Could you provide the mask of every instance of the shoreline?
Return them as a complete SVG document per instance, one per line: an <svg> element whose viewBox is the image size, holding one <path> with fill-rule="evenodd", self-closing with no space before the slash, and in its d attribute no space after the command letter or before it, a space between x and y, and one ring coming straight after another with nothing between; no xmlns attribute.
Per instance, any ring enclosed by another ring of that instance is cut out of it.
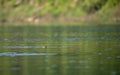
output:
<svg viewBox="0 0 120 75"><path fill-rule="evenodd" d="M87 26L92 25L92 26L97 25L120 25L120 18L111 18L106 20L104 19L93 18L91 17L92 18L87 18L83 19L79 18L60 18L46 19L37 19L33 20L29 18L29 20L21 20L15 19L15 18L10 21L7 20L3 21L5 20L1 21L0 19L0 26L85 26L83 25Z"/></svg>

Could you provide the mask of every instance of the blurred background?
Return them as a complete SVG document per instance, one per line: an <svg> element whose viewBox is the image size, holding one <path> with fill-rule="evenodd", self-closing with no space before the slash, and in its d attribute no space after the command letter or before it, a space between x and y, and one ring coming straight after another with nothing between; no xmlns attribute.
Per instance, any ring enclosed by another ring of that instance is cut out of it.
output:
<svg viewBox="0 0 120 75"><path fill-rule="evenodd" d="M67 22L72 23L111 23L115 24L116 23L120 23L120 0L0 0L0 23L10 23L14 22L25 23L23 22L32 23L40 23L38 24L47 23L45 22L50 23L69 23Z"/></svg>
<svg viewBox="0 0 120 75"><path fill-rule="evenodd" d="M120 25L120 0L0 0L0 75L120 75Z"/></svg>

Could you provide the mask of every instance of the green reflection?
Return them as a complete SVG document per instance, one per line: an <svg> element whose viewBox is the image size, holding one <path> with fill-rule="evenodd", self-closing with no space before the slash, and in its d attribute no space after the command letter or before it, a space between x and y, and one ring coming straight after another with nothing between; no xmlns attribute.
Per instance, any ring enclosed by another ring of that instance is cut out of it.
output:
<svg viewBox="0 0 120 75"><path fill-rule="evenodd" d="M119 65L120 59L120 55L119 51L120 45L119 39L120 33L119 34L120 27L116 26L81 26L83 27L77 26L72 26L68 27L62 26L57 27L57 26L29 26L22 27L22 26L15 27L5 26L1 26L0 29L0 52L3 53L9 52L24 53L56 53L56 55L52 55L52 56L45 54L47 55L29 56L7 56L1 55L0 58L0 74L3 75L54 75L103 75L119 75L120 73L120 67L119 69L120 63ZM3 48L3 46L16 46L16 48ZM27 47L31 47L29 48L24 48L24 46ZM35 48L39 46L42 48Z"/></svg>

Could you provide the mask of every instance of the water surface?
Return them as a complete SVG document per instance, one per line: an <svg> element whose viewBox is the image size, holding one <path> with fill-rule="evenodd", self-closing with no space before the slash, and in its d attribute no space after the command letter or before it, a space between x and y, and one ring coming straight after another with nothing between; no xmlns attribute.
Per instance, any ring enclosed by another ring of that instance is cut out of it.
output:
<svg viewBox="0 0 120 75"><path fill-rule="evenodd" d="M120 27L118 26L68 26L70 27L64 26L18 26L14 27L10 26L1 26L0 29L0 75L120 75L120 52L119 54L120 46Z"/></svg>

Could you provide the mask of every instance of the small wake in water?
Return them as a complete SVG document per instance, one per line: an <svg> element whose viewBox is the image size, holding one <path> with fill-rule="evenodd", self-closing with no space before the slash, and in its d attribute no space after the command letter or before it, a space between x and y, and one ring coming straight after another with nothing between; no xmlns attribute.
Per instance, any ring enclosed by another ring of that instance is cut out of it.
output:
<svg viewBox="0 0 120 75"><path fill-rule="evenodd" d="M2 52L1 51L0 56L8 56L12 57L19 56L53 56L58 54L56 53L23 53L11 52Z"/></svg>

